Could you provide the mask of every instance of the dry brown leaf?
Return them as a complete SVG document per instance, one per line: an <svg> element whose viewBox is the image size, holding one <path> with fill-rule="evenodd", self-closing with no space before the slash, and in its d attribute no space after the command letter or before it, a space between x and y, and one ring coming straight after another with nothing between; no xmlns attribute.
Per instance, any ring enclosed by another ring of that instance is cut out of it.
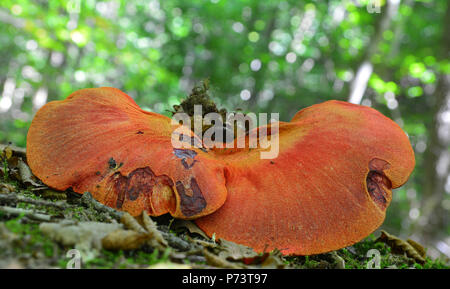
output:
<svg viewBox="0 0 450 289"><path fill-rule="evenodd" d="M188 236L188 240L192 242L196 243L201 246L207 248L217 248L220 246L216 243L215 243L208 241L198 239L194 239Z"/></svg>
<svg viewBox="0 0 450 289"><path fill-rule="evenodd" d="M267 257L265 257L260 265L255 267L253 268L275 269L279 269L284 268L287 266L282 260L283 256L279 250L275 250L267 254Z"/></svg>
<svg viewBox="0 0 450 289"><path fill-rule="evenodd" d="M0 183L0 194L7 194L11 193L15 191L15 187L13 185L6 183Z"/></svg>
<svg viewBox="0 0 450 289"><path fill-rule="evenodd" d="M185 228L192 234L198 234L204 238L208 240L210 239L194 222L186 220L176 219L175 220L173 223L173 225L175 229L180 228Z"/></svg>
<svg viewBox="0 0 450 289"><path fill-rule="evenodd" d="M206 261L209 265L221 268L238 269L246 268L244 264L236 264L226 260L225 258L221 257L218 256L210 252L205 248L204 250L203 248L203 254L206 260Z"/></svg>
<svg viewBox="0 0 450 289"><path fill-rule="evenodd" d="M143 226L141 226L137 220L127 212L126 213L125 211L120 220L121 222L125 227L126 228L134 231L139 233L143 233L143 234L147 233Z"/></svg>
<svg viewBox="0 0 450 289"><path fill-rule="evenodd" d="M147 231L151 239L153 239L158 243L163 246L167 247L168 245L167 241L164 239L161 233L157 228L157 226L155 222L151 219L145 211L143 211L142 215L142 219L144 227Z"/></svg>
<svg viewBox="0 0 450 289"><path fill-rule="evenodd" d="M145 211L137 218L135 218L126 212L122 215L121 219L121 223L128 229L138 234L137 236L145 236L144 242L148 242L149 245L155 248L162 249L168 246L167 241L163 237L161 233L157 228L157 225L151 219ZM140 219L141 223L138 220Z"/></svg>
<svg viewBox="0 0 450 289"><path fill-rule="evenodd" d="M104 249L111 250L134 250L139 248L151 237L147 234L140 233L135 231L129 230L118 229L118 230L111 232L102 239L102 245Z"/></svg>
<svg viewBox="0 0 450 289"><path fill-rule="evenodd" d="M37 183L35 178L27 164L21 159L23 158L18 158L18 162L17 166L19 170L20 179L23 183L27 183L37 187L40 187L44 185Z"/></svg>
<svg viewBox="0 0 450 289"><path fill-rule="evenodd" d="M416 262L420 263L424 263L425 261L425 256L421 256L424 251L424 250L422 246L422 250L419 249L419 251L412 245L408 242L401 240L401 239L382 230L380 236L377 240L385 243L391 247L393 252L394 253L401 254L405 254L409 257L415 259Z"/></svg>
<svg viewBox="0 0 450 289"><path fill-rule="evenodd" d="M219 239L219 246L214 247L216 252L218 251L216 262L220 259L224 260L228 262L232 261L230 264L235 264L233 261L241 262L243 263L239 264L245 268L265 268L270 269L283 268L287 266L283 261L283 256L279 250L274 250L271 252L260 254L254 251L252 248L229 241L223 239Z"/></svg>
<svg viewBox="0 0 450 289"><path fill-rule="evenodd" d="M0 159L7 162L7 172L4 171L5 169L2 164L0 169L4 175L6 174L10 176L23 183L31 185L37 187L41 187L45 186L41 184L36 177L32 174L31 170L24 160L26 156L25 155L25 150L15 147L8 145L0 145Z"/></svg>
<svg viewBox="0 0 450 289"><path fill-rule="evenodd" d="M245 258L253 258L258 256L259 254L255 252L252 248L229 241L223 239L219 239L219 242L221 246L222 250L219 254L219 257L227 259L237 260L241 260Z"/></svg>
<svg viewBox="0 0 450 289"><path fill-rule="evenodd" d="M422 245L415 241L410 239L407 240L407 241L423 258L426 258L426 250Z"/></svg>
<svg viewBox="0 0 450 289"><path fill-rule="evenodd" d="M13 153L12 149L10 148L12 147L6 146L2 151L1 156L7 160L8 160L12 157Z"/></svg>

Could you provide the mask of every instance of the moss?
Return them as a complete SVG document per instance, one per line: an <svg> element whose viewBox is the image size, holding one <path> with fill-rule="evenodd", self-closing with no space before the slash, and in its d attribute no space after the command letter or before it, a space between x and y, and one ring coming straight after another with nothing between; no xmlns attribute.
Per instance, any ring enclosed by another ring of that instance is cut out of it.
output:
<svg viewBox="0 0 450 289"><path fill-rule="evenodd" d="M202 113L202 117L209 113L222 113L222 117L224 117L226 113L226 110L219 111L215 103L211 99L209 92L209 80L204 80L193 88L190 94L187 98L183 99L179 105L174 105L173 108L172 114L181 113L186 113L191 119L191 130L194 131L194 124L195 120L194 117L195 105L201 105ZM202 133L212 126L203 124L202 120Z"/></svg>
<svg viewBox="0 0 450 289"><path fill-rule="evenodd" d="M423 264L414 264L414 267L418 269L450 269L450 267L449 265L444 263L443 261L439 259L435 260L430 260L432 259L427 258L425 263Z"/></svg>
<svg viewBox="0 0 450 289"><path fill-rule="evenodd" d="M416 263L415 260L404 255L400 255L392 253L390 247L384 243L376 241L375 237L372 235L364 240L349 247L341 249L331 253L308 256L285 257L286 263L295 268L313 269L322 268L335 268L337 264L336 258L332 256L335 254L345 260L345 269L364 269L368 268L368 264L373 257L371 256L367 257L367 252L372 249L376 249L380 254L380 268L394 268L403 269L407 268L430 269L446 269L450 268L449 266L440 260L432 260L427 257L425 264Z"/></svg>
<svg viewBox="0 0 450 289"><path fill-rule="evenodd" d="M170 248L167 248L165 251L161 252L156 249L154 250L145 247L139 250L125 251L120 251L114 252L112 251L102 250L99 256L88 261L83 264L83 268L142 268L162 262L168 261L170 253ZM60 262L60 267L65 268L67 261L63 262Z"/></svg>
<svg viewBox="0 0 450 289"><path fill-rule="evenodd" d="M188 97L182 101L180 105L176 105L172 108L174 108L174 113L180 112L184 112L190 116L194 116L194 105L202 105L202 117L211 112L219 113L217 106L211 98L209 91L210 89L209 84L209 80L205 79L199 84L194 87Z"/></svg>
<svg viewBox="0 0 450 289"><path fill-rule="evenodd" d="M39 228L39 224L32 224L24 223L23 215L18 217L4 222L6 228L15 235L15 240L11 244L10 250L14 251L14 256L7 250L0 251L0 259L11 257L21 260L23 259L27 259L28 263L38 262L39 263L43 262L47 266L51 266L56 265L54 261L54 256L62 255L62 249L50 239L43 235Z"/></svg>

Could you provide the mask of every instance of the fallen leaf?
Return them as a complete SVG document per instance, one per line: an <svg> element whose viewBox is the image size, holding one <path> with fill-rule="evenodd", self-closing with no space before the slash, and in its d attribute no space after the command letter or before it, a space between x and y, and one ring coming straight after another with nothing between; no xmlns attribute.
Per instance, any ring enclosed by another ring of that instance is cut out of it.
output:
<svg viewBox="0 0 450 289"><path fill-rule="evenodd" d="M1 156L7 160L8 160L12 157L13 153L12 149L10 148L12 147L7 146L5 147L4 147L2 151Z"/></svg>
<svg viewBox="0 0 450 289"><path fill-rule="evenodd" d="M145 211L143 211L142 215L142 219L144 227L148 233L150 239L155 241L160 245L167 247L168 245L167 241L164 239L161 233L157 228L157 226L155 222L151 219ZM152 243L153 248L154 247L162 247L160 246L155 245L157 244Z"/></svg>
<svg viewBox="0 0 450 289"><path fill-rule="evenodd" d="M244 264L233 263L229 261L222 257L220 257L210 252L205 248L203 251L203 254L206 260L206 261L209 265L221 268L238 269L246 268Z"/></svg>
<svg viewBox="0 0 450 289"><path fill-rule="evenodd" d="M126 211L122 216L120 220L123 225L125 226L125 228L132 230L139 233L147 233L147 232L144 227L140 225L138 221L128 213Z"/></svg>
<svg viewBox="0 0 450 289"><path fill-rule="evenodd" d="M27 164L21 159L23 158L18 158L18 162L17 166L19 170L20 177L20 181L21 181L26 184L28 184L27 183L37 187L42 187L43 185L36 182L35 179L35 178Z"/></svg>
<svg viewBox="0 0 450 289"><path fill-rule="evenodd" d="M15 191L15 187L13 185L6 183L0 183L0 194L8 194Z"/></svg>
<svg viewBox="0 0 450 289"><path fill-rule="evenodd" d="M186 220L179 219L175 219L175 220L173 223L174 228L176 229L180 228L184 228L188 230L190 234L198 234L204 238L208 240L210 239L194 222Z"/></svg>
<svg viewBox="0 0 450 289"><path fill-rule="evenodd" d="M139 248L146 243L152 247L159 249L163 249L168 246L166 241L158 230L156 225L144 211L140 217L142 224L141 226L137 219L133 217L128 213L125 212L121 218L121 222L127 230L121 229L111 232L102 239L102 244L105 249L114 250L133 250Z"/></svg>
<svg viewBox="0 0 450 289"><path fill-rule="evenodd" d="M196 243L201 246L207 248L217 248L220 246L216 243L215 243L208 241L197 239L192 238L188 236L189 241Z"/></svg>
<svg viewBox="0 0 450 289"><path fill-rule="evenodd" d="M423 258L426 258L426 250L422 245L415 241L410 239L407 240L407 241Z"/></svg>
<svg viewBox="0 0 450 289"><path fill-rule="evenodd" d="M102 245L104 249L111 250L134 250L140 248L145 242L152 237L150 235L129 230L118 229L118 230L111 232L102 239Z"/></svg>
<svg viewBox="0 0 450 289"><path fill-rule="evenodd" d="M277 250L272 251L272 252L264 254L265 255L261 264L256 266L253 266L253 268L276 269L280 269L285 268L287 267L286 263L283 262L283 257L282 253L278 250Z"/></svg>
<svg viewBox="0 0 450 289"><path fill-rule="evenodd" d="M262 268L273 269L286 267L286 265L283 261L283 256L279 250L274 250L271 252L260 254L256 253L252 248L229 241L220 238L218 243L212 243L201 240L193 240L204 247L203 253L208 264L216 267L225 268ZM205 248L211 248L214 250L210 251ZM211 251L217 252L217 254L212 253ZM214 244L214 246L210 245Z"/></svg>
<svg viewBox="0 0 450 289"><path fill-rule="evenodd" d="M384 242L392 248L393 253L401 254L405 254L409 257L415 259L416 262L421 263L425 263L425 256L423 256L424 250L422 246L419 246L423 249L417 249L412 245L408 242L401 240L401 239L382 230L380 237L376 241ZM417 244L419 243L413 242Z"/></svg>
<svg viewBox="0 0 450 289"><path fill-rule="evenodd" d="M259 254L255 252L252 248L242 245L229 241L223 239L219 239L219 242L221 246L222 251L219 253L219 257L227 259L231 259L236 261L241 260L245 258L252 258L258 256Z"/></svg>

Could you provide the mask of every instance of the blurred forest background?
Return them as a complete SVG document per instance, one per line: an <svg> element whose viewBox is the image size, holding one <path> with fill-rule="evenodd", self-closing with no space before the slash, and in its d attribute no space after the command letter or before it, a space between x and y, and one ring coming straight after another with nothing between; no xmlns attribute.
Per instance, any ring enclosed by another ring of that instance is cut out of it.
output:
<svg viewBox="0 0 450 289"><path fill-rule="evenodd" d="M219 0L115 0L107 1L89 0L53 1L37 0L0 0L0 142L25 146L27 130L35 112L48 101L65 98L72 92L80 88L107 86L117 87L133 97L145 109L164 114L188 94L193 85L209 77L214 97L221 107L250 111L279 112L281 120L288 120L301 108L330 99L339 99L374 107L397 122L408 134L416 154L417 166L408 184L395 191L383 229L404 238L409 237L427 245L429 256L450 255L450 38L450 5L448 0L366 0L292 1L250 0L233 1Z"/></svg>

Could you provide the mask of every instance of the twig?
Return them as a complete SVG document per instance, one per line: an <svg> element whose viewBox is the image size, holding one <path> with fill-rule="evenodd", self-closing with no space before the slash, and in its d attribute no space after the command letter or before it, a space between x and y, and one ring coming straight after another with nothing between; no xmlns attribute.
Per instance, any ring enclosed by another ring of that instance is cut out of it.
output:
<svg viewBox="0 0 450 289"><path fill-rule="evenodd" d="M21 209L19 208L15 208L4 206L0 206L0 212L16 216L22 215L29 218L34 220L47 222L51 220L51 216L39 213L36 213L30 210Z"/></svg>
<svg viewBox="0 0 450 289"><path fill-rule="evenodd" d="M49 206L54 207L60 209L65 209L69 207L70 206L61 202L54 202L42 200L39 200L21 196L14 193L12 194L0 194L0 201L2 201L15 204L18 203L28 203L40 206Z"/></svg>
<svg viewBox="0 0 450 289"><path fill-rule="evenodd" d="M123 212L118 211L110 207L104 205L99 202L93 198L90 192L85 192L81 198L80 200L82 204L86 205L88 207L93 207L95 210L106 213L110 215L114 218L118 220L120 220L123 215Z"/></svg>
<svg viewBox="0 0 450 289"><path fill-rule="evenodd" d="M143 211L142 215L142 219L144 226L147 231L157 243L165 247L169 246L168 245L167 241L164 239L161 233L158 229L156 223L150 218L146 212L147 211Z"/></svg>
<svg viewBox="0 0 450 289"><path fill-rule="evenodd" d="M211 253L205 248L203 251L203 254L206 259L206 260L209 265L221 268L240 269L244 268L244 266L242 265L235 264L230 262Z"/></svg>

